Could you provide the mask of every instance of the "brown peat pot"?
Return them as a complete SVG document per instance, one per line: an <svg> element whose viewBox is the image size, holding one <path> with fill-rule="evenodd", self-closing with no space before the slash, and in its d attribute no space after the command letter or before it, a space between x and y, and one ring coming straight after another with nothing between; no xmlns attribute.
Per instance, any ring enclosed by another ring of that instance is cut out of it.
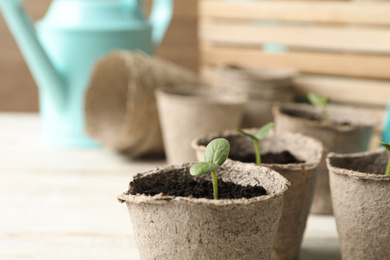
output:
<svg viewBox="0 0 390 260"><path fill-rule="evenodd" d="M255 186L262 187L266 190L266 195L248 198L222 199L216 200L205 198L198 198L191 195L183 196L167 195L158 191L168 184L168 191L172 191L177 187L193 181L200 183L206 180L211 184L211 176L192 177L189 173L189 169L192 163L161 167L139 174L130 182L129 191L117 197L122 202L126 202L132 223L139 252L142 260L162 259L179 260L192 260L206 259L215 260L270 259L273 241L274 241L283 207L283 194L288 189L289 183L284 177L269 168L228 161L217 171L219 185L224 182L251 189ZM212 188L210 184L208 193L212 196ZM155 190L155 194L148 191Z"/></svg>
<svg viewBox="0 0 390 260"><path fill-rule="evenodd" d="M347 106L333 105L327 105L329 120L325 121L321 121L321 109L309 104L301 104L292 103L275 106L273 111L275 120L275 130L280 133L285 132L289 132L300 133L317 139L323 143L325 155L329 152L344 153L362 152L367 150L376 125L378 125L380 121L376 114L371 111L371 110ZM324 156L320 164L311 213L318 214L332 214L332 208L329 184L329 176Z"/></svg>
<svg viewBox="0 0 390 260"><path fill-rule="evenodd" d="M336 154L332 153L328 155L327 163L330 175L330 184L335 218L340 241L342 260L354 260L358 259L375 260L389 259L390 253L389 237L390 233L390 175L384 175L389 157L388 152L384 149L379 149L374 151L349 154Z"/></svg>

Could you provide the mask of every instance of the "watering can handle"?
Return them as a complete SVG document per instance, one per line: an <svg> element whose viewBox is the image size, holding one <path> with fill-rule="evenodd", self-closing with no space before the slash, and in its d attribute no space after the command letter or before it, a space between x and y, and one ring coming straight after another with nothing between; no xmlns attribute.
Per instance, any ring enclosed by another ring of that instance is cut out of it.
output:
<svg viewBox="0 0 390 260"><path fill-rule="evenodd" d="M155 46L159 45L164 37L164 36L169 25L172 17L173 11L173 0L154 0L153 5L149 19L149 20L152 25L152 39L154 46Z"/></svg>

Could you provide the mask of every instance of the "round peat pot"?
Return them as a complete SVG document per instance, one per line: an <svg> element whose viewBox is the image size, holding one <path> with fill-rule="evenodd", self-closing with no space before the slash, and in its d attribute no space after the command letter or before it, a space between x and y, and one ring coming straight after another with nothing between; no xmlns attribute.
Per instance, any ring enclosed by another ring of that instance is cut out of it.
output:
<svg viewBox="0 0 390 260"><path fill-rule="evenodd" d="M271 132L263 139L259 143L259 148L262 155L262 166L255 165L255 152L252 140L248 137L241 134L236 131L227 131L220 134L212 134L195 139L192 143L192 147L197 151L198 160L203 161L204 156L204 152L208 143L214 139L222 137L227 139L230 143L231 149L230 148L229 160L245 162L253 167L260 167L265 166L271 168L279 173L291 183L291 187L287 191L284 196L284 207L276 239L273 247L272 260L286 260L299 259L300 246L305 228L307 218L312 200L317 172L317 167L321 160L323 152L323 148L321 143L315 139L298 134L287 133L277 134ZM258 129L245 129L244 131L255 134Z"/></svg>
<svg viewBox="0 0 390 260"><path fill-rule="evenodd" d="M233 95L228 93L205 88L201 89L185 90L173 90L164 88L156 91L159 119L161 123L164 144L164 148L168 164L172 164L188 162L196 160L196 156L191 146L191 141L197 136L213 132L239 127L241 120L243 111L243 107L247 99L245 95Z"/></svg>
<svg viewBox="0 0 390 260"><path fill-rule="evenodd" d="M379 149L374 151L368 152L349 154L336 154L332 153L328 155L327 163L330 175L330 183L334 212L340 243L342 256L343 260L370 259L388 259L390 255L390 246L389 242L390 226L390 175L384 175L389 155L385 149Z"/></svg>
<svg viewBox="0 0 390 260"><path fill-rule="evenodd" d="M223 182L247 188L262 187L266 190L266 195L248 198L222 199L216 200L191 196L175 196L157 192L165 186L169 187L169 192L185 183L194 181L200 183L206 180L210 183L209 194L212 198L211 174L198 177L194 177L189 174L189 169L192 164L183 164L172 166L166 166L142 173L134 177L130 184L128 192L118 197L121 202L126 202L132 223L139 252L142 260L162 259L179 260L185 259L190 260L206 259L215 260L270 259L273 241L274 241L283 207L283 195L290 183L278 173L266 167L261 167L228 161L217 171L218 179L218 187ZM155 189L156 196L148 192Z"/></svg>
<svg viewBox="0 0 390 260"><path fill-rule="evenodd" d="M374 132L374 127L379 124L379 120L376 114L367 109L356 108L347 106L331 105L327 105L329 120L325 121L321 121L321 109L309 104L297 104L291 103L274 107L275 129L277 133L287 132L300 133L317 139L323 143L325 155L329 152L344 153L362 152L367 150L372 136ZM329 176L324 156L320 164L311 213L318 214L332 214L332 208L329 184Z"/></svg>

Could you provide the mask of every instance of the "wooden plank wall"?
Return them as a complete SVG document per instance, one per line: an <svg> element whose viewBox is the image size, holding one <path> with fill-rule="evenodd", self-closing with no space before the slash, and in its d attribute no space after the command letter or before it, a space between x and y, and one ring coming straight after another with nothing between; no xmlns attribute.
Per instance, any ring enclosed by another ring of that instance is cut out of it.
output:
<svg viewBox="0 0 390 260"><path fill-rule="evenodd" d="M0 13L0 111L38 111L38 91L29 71ZM198 68L197 24L197 6L198 0L176 0L173 20L165 38L157 53L158 56L172 61L196 72ZM25 0L24 3L28 11L34 20L42 18L52 0ZM147 0L147 6L150 6L150 0Z"/></svg>
<svg viewBox="0 0 390 260"><path fill-rule="evenodd" d="M212 75L213 68L221 65L232 64L250 68L263 67L294 67L306 76L298 79L295 90L297 94L304 95L310 90L322 95L330 96L333 101L376 107L383 111L390 95L390 6L389 2L369 1L277 1L267 0L261 1L239 2L216 0L199 0L199 11L200 63L205 75ZM277 52L263 51L264 44L279 44L287 47L287 51Z"/></svg>

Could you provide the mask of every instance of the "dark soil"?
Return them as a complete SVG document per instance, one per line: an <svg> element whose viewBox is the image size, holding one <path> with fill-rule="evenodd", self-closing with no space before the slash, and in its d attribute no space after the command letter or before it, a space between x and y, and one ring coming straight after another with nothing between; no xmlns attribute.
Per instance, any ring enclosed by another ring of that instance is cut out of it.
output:
<svg viewBox="0 0 390 260"><path fill-rule="evenodd" d="M292 110L282 110L283 113L290 116L307 119L313 121L322 121L322 116L308 112L304 111Z"/></svg>
<svg viewBox="0 0 390 260"><path fill-rule="evenodd" d="M263 155L261 155L261 159L262 163L273 164L291 164L304 163L304 161L299 160L294 157L291 153L287 151L283 151L283 152L276 154L272 153L268 153ZM256 162L255 154L249 154L244 157L240 157L240 158L230 155L229 158L243 162L247 162L254 163Z"/></svg>
<svg viewBox="0 0 390 260"><path fill-rule="evenodd" d="M305 111L291 110L282 110L283 113L290 116L296 117L318 122L322 121L322 116ZM350 123L348 122L337 122L331 121L334 123L345 126L346 125L350 125Z"/></svg>
<svg viewBox="0 0 390 260"><path fill-rule="evenodd" d="M142 194L149 195L153 196L162 193L165 195L185 197L204 198L213 199L213 188L212 183L213 182L198 178L196 180L195 178L180 182L177 180L171 179L168 181L154 186L147 190L143 190ZM222 180L218 180L218 199L230 199L251 198L268 194L263 187L255 186L243 186L239 185L229 182L223 182Z"/></svg>

